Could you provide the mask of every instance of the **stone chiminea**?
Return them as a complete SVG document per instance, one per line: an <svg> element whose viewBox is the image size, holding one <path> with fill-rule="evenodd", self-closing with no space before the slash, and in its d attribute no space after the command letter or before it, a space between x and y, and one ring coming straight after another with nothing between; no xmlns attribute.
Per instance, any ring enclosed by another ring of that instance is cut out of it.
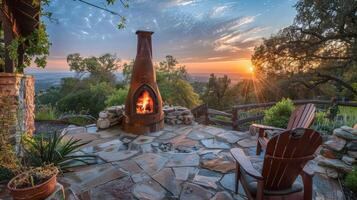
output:
<svg viewBox="0 0 357 200"><path fill-rule="evenodd" d="M162 108L162 100L156 81L156 76L152 61L152 51L151 36L154 32L144 31L137 31L136 33L138 37L137 49L137 53L133 67L132 72L130 87L125 104L125 113L123 123L123 129L124 131L136 134L141 134L158 131L162 129L164 125L164 114Z"/></svg>

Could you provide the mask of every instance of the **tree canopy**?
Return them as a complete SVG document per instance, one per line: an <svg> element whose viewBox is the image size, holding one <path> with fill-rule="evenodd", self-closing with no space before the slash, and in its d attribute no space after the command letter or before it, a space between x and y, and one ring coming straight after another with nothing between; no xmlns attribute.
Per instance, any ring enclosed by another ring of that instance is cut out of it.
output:
<svg viewBox="0 0 357 200"><path fill-rule="evenodd" d="M69 54L67 57L67 61L71 71L75 71L78 75L80 77L82 77L85 73L89 73L91 78L97 79L97 80L101 81L105 81L114 83L115 81L115 75L112 73L119 69L120 65L119 66L120 61L115 54L110 54L108 53L98 57L90 56L92 57L84 57L86 58L81 57L79 53L75 53L73 54Z"/></svg>
<svg viewBox="0 0 357 200"><path fill-rule="evenodd" d="M357 95L357 89L353 86L357 81L357 5L357 1L353 0L326 0L322 1L304 0L300 0L295 6L297 11L297 15L293 23L268 39L264 39L263 44L256 48L251 60L256 67L257 72L262 78L271 77L284 77L288 76L294 82L299 83L310 89L317 87L322 84L328 83L333 84L337 87L341 87L353 94Z"/></svg>

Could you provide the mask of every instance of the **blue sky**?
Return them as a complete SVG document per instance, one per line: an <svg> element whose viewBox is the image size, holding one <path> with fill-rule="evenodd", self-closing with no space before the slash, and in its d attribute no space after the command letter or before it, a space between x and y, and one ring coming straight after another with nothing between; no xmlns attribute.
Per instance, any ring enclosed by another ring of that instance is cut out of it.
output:
<svg viewBox="0 0 357 200"><path fill-rule="evenodd" d="M238 71L248 65L254 46L259 45L262 37L266 37L291 24L296 13L293 6L297 1L285 0L168 0L129 0L130 6L127 10L119 4L106 7L127 17L127 27L123 30L116 29L119 17L98 9L89 6L78 1L68 0L53 0L47 10L52 12L58 23L50 22L44 18L52 45L47 70L68 70L65 59L69 53L79 53L84 56L96 56L106 53L114 53L125 62L135 57L136 40L135 31L140 29L154 31L153 40L153 47L154 61L162 60L167 53L178 58L179 62L185 64L191 72L209 72L210 70L226 72ZM105 0L88 0L86 1L105 7Z"/></svg>

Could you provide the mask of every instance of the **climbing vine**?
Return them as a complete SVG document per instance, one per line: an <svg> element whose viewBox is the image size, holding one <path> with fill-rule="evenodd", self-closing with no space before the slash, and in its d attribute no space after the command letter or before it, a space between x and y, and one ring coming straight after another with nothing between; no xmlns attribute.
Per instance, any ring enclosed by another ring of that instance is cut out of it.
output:
<svg viewBox="0 0 357 200"><path fill-rule="evenodd" d="M49 53L49 49L51 45L48 36L46 32L45 26L44 24L40 24L39 28L35 30L29 35L25 37L20 36L12 40L12 41L8 47L9 57L15 62L17 67L16 72L22 73L24 68L30 66L31 62L34 62L38 68L39 67L44 68L47 64L46 60ZM24 46L23 63L19 63L19 56L18 49Z"/></svg>

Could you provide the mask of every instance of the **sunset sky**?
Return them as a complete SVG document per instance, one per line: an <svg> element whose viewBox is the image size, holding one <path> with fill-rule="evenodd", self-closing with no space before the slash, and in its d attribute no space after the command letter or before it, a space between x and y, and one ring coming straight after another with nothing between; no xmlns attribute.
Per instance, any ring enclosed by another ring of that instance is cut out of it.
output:
<svg viewBox="0 0 357 200"><path fill-rule="evenodd" d="M124 9L119 2L106 8L117 12L127 17L127 26L123 31L116 28L120 17L73 0L52 0L50 5L46 10L51 11L57 22L50 22L44 18L52 44L48 65L44 71L68 71L68 66L66 62L66 56L71 53L79 53L84 56L98 56L105 53L115 53L123 62L135 58L136 40L135 30L150 30L155 32L153 36L153 54L155 62L159 61L169 54L177 58L181 64L185 64L191 73L244 73L249 71L250 63L250 57L255 46L260 43L262 37L267 37L284 27L291 24L296 13L293 6L297 1L285 0L153 0L130 0L130 8ZM105 6L104 0L85 0L100 6ZM37 71L38 69L30 68Z"/></svg>

